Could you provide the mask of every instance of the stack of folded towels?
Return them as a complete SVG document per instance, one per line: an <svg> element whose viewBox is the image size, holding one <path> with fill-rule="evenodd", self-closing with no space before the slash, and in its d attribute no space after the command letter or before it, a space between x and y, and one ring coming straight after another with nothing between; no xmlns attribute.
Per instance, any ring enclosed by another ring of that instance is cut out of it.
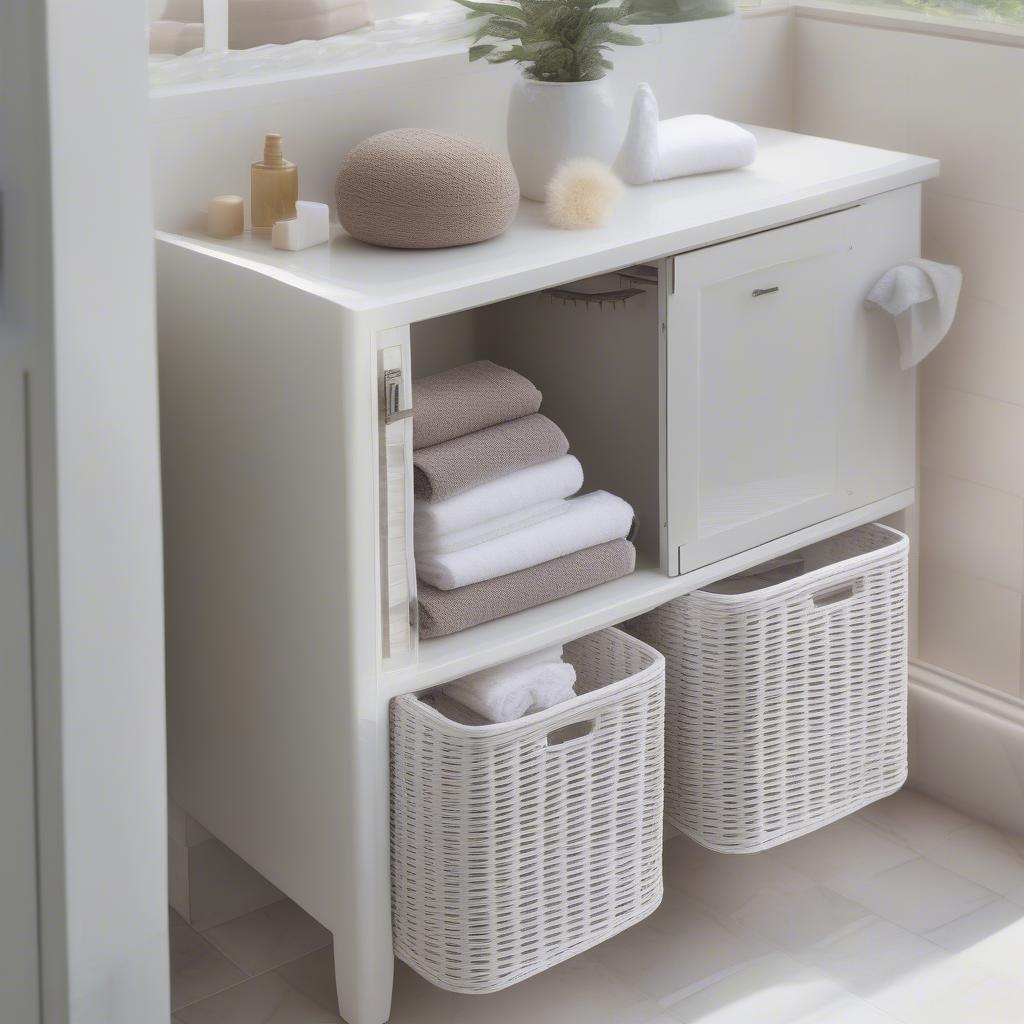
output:
<svg viewBox="0 0 1024 1024"><path fill-rule="evenodd" d="M627 539L635 517L630 504L602 490L571 499L583 484L583 470L558 426L540 413L541 392L523 376L488 361L478 361L413 382L415 495L414 542L419 589L420 637L440 637L622 577L635 569L635 549Z"/></svg>

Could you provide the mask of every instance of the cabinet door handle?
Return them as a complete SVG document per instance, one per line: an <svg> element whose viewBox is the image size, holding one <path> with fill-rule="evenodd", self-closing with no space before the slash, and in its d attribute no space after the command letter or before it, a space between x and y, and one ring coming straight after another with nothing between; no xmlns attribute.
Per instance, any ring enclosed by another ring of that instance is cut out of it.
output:
<svg viewBox="0 0 1024 1024"><path fill-rule="evenodd" d="M752 291L752 297L758 297L780 291L779 285L766 288L757 288Z"/></svg>

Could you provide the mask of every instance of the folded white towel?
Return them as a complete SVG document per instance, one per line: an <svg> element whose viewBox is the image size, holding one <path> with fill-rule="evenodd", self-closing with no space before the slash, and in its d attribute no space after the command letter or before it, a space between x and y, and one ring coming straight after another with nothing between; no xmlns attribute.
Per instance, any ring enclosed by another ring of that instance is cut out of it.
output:
<svg viewBox="0 0 1024 1024"><path fill-rule="evenodd" d="M689 115L661 121L656 99L648 83L641 83L635 92L629 126L615 165L616 172L627 183L636 185L683 176L740 168L753 162L757 154L757 142L753 134L738 125L707 115Z"/></svg>
<svg viewBox="0 0 1024 1024"><path fill-rule="evenodd" d="M454 552L429 554L416 558L417 576L439 590L449 590L519 571L583 549L628 536L634 515L630 505L622 499L603 491L597 491L571 500L565 513L547 521L523 528L500 538Z"/></svg>
<svg viewBox="0 0 1024 1024"><path fill-rule="evenodd" d="M562 497L528 507L437 538L425 538L414 543L417 557L429 554L453 552L505 536L527 526L546 521L569 510L569 502Z"/></svg>
<svg viewBox="0 0 1024 1024"><path fill-rule="evenodd" d="M562 661L562 648L556 646L472 675L448 684L441 689L444 694L493 722L513 721L531 712L543 710L573 697L576 674L573 666Z"/></svg>
<svg viewBox="0 0 1024 1024"><path fill-rule="evenodd" d="M436 540L480 524L551 500L566 498L578 491L583 484L583 470L575 456L565 455L513 473L475 487L447 499L431 503L421 499L416 500L414 514L415 545Z"/></svg>
<svg viewBox="0 0 1024 1024"><path fill-rule="evenodd" d="M962 282L962 273L958 267L921 259L912 259L887 271L871 289L865 301L885 310L895 318L900 350L900 364L903 369L910 369L928 355L948 333L955 315Z"/></svg>
<svg viewBox="0 0 1024 1024"><path fill-rule="evenodd" d="M683 176L740 168L753 162L757 153L756 138L748 131L735 124L707 115L689 115L660 122L658 136L659 151L657 169L657 180L663 180Z"/></svg>

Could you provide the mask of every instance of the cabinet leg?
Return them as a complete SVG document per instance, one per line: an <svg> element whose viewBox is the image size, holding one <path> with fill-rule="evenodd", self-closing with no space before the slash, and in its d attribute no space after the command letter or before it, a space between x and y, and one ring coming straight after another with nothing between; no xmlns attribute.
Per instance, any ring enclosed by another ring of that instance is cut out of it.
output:
<svg viewBox="0 0 1024 1024"><path fill-rule="evenodd" d="M341 901L333 920L324 921L334 936L334 959L339 1011L346 1024L384 1024L390 1017L394 963L391 922L390 879L389 764L387 700L373 698L365 704L348 748L354 758L349 780L350 792L347 840L343 855L337 858Z"/></svg>
<svg viewBox="0 0 1024 1024"><path fill-rule="evenodd" d="M394 961L390 954L375 962L367 962L366 957L350 956L336 934L334 946L335 972L339 1010L341 1017L346 1024L385 1024L390 1015L394 966Z"/></svg>

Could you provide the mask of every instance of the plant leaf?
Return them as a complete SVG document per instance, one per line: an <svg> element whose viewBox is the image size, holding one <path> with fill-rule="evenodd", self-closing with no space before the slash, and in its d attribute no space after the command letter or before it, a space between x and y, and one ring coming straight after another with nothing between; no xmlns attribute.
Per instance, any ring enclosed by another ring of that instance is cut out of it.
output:
<svg viewBox="0 0 1024 1024"><path fill-rule="evenodd" d="M630 32L621 30L610 30L608 35L607 42L616 45L622 45L631 46L642 45L643 41L640 37Z"/></svg>
<svg viewBox="0 0 1024 1024"><path fill-rule="evenodd" d="M506 17L515 15L519 6L515 3L501 3L481 2L481 0L456 0L454 1L476 13Z"/></svg>
<svg viewBox="0 0 1024 1024"><path fill-rule="evenodd" d="M589 81L601 78L612 63L603 54L616 45L639 45L643 40L624 28L636 16L635 0L504 0L456 0L470 12L469 17L481 19L474 25L470 60L485 58L492 63L517 62L523 65L524 75L541 81L558 82ZM726 2L722 0L640 0L645 3L660 5Z"/></svg>

